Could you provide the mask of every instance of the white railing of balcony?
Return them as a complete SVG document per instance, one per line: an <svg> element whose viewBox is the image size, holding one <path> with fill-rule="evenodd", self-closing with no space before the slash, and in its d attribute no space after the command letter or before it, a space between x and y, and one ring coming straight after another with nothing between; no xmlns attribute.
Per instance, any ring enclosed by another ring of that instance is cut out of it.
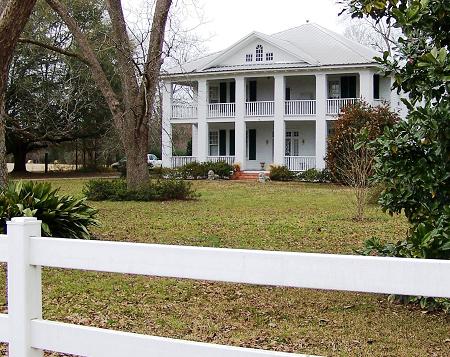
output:
<svg viewBox="0 0 450 357"><path fill-rule="evenodd" d="M213 162L225 162L230 165L233 165L235 161L235 156L208 156L207 160Z"/></svg>
<svg viewBox="0 0 450 357"><path fill-rule="evenodd" d="M246 116L273 116L274 114L274 101L257 101L253 102L246 102Z"/></svg>
<svg viewBox="0 0 450 357"><path fill-rule="evenodd" d="M288 116L311 115L315 115L316 113L316 101L314 100L286 100L285 103L285 115Z"/></svg>
<svg viewBox="0 0 450 357"><path fill-rule="evenodd" d="M177 119L190 119L197 118L197 105L193 105L175 104L176 105L172 105L172 118Z"/></svg>
<svg viewBox="0 0 450 357"><path fill-rule="evenodd" d="M374 99L374 105L377 106L385 104L390 105L390 100L382 99Z"/></svg>
<svg viewBox="0 0 450 357"><path fill-rule="evenodd" d="M213 104L208 104L208 117L211 118L226 118L235 117L235 107L236 109L235 103L211 103Z"/></svg>
<svg viewBox="0 0 450 357"><path fill-rule="evenodd" d="M339 98L337 99L327 99L327 114L336 115L340 114L343 108L349 105L351 105L355 103L360 99L356 98Z"/></svg>
<svg viewBox="0 0 450 357"><path fill-rule="evenodd" d="M197 157L193 156L173 156L171 159L171 167L174 168L183 166L189 163L197 161Z"/></svg>
<svg viewBox="0 0 450 357"><path fill-rule="evenodd" d="M315 156L285 156L285 166L291 171L302 172L311 169L316 168L316 160Z"/></svg>

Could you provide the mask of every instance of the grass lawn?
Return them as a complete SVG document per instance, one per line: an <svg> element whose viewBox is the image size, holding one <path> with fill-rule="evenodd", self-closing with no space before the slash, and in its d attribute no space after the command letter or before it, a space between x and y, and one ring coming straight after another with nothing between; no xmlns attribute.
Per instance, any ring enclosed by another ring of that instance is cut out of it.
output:
<svg viewBox="0 0 450 357"><path fill-rule="evenodd" d="M331 292L301 289L273 288L217 283L45 269L43 279L44 317L48 319L148 334L223 344L270 349L281 351L334 356L360 355L375 356L450 356L450 317L443 314L424 313L415 308L389 304L383 295ZM346 189L329 185L290 183L275 183L207 182L194 182L202 196L197 201L134 203L95 202L102 226L95 230L96 239L137 242L223 247L350 254L366 239L375 236L388 240L396 240L404 237L407 226L404 217L390 217L375 207L369 208L367 221L353 222L352 194ZM80 194L84 182L80 180L54 180L64 193ZM5 306L5 292L1 296L1 304Z"/></svg>

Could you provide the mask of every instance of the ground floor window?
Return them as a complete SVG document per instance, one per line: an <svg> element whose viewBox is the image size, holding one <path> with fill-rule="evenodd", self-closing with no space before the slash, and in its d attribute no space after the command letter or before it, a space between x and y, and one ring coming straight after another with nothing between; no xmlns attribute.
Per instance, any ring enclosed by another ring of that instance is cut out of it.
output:
<svg viewBox="0 0 450 357"><path fill-rule="evenodd" d="M299 156L299 131L286 131L285 146L285 156Z"/></svg>
<svg viewBox="0 0 450 357"><path fill-rule="evenodd" d="M210 131L209 134L209 155L212 156L218 156L219 152L219 132L217 131Z"/></svg>

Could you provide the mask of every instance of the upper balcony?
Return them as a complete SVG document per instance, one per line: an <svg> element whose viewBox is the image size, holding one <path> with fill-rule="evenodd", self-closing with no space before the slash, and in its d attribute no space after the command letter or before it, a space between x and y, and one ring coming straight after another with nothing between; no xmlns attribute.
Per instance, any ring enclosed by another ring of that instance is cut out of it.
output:
<svg viewBox="0 0 450 357"><path fill-rule="evenodd" d="M326 82L321 85L325 93L317 93L316 75L284 76L283 87L278 87L280 91L275 97L275 78L270 76L266 77L245 77L243 93L236 97L236 82L234 78L211 80L207 80L202 99L204 103L199 104L206 106L201 115L212 121L220 120L231 121L236 117L237 113L251 120L269 120L275 116L282 116L287 120L310 120L320 113L336 118L346 106L353 104L361 98L361 86L365 86L365 92L367 97L368 83L361 83L360 73L326 74ZM174 85L171 118L177 121L191 122L197 120L199 115L198 98L198 83L187 83ZM390 79L381 77L375 74L373 78L373 97L368 99L373 104L383 103L390 100ZM275 98L283 102L283 106L277 104ZM371 77L365 79L372 85ZM322 99L318 101L315 95L320 95ZM183 86L188 88L183 91L179 88ZM277 109L283 113L276 113Z"/></svg>

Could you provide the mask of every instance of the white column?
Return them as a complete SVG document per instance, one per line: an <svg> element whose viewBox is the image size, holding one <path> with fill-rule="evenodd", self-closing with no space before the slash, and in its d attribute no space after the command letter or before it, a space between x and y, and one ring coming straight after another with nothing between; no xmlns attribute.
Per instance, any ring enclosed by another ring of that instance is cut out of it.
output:
<svg viewBox="0 0 450 357"><path fill-rule="evenodd" d="M162 154L162 165L165 167L171 167L172 149L172 127L171 123L172 109L172 97L173 93L172 88L172 82L164 82L162 96L163 94L162 111L162 140L161 144Z"/></svg>
<svg viewBox="0 0 450 357"><path fill-rule="evenodd" d="M245 77L235 77L235 100L236 104L235 123L235 162L240 163L241 170L245 170L246 159L245 155L246 141L246 134L245 111Z"/></svg>
<svg viewBox="0 0 450 357"><path fill-rule="evenodd" d="M193 124L192 127L192 155L193 157L197 157L198 155L198 126L197 124Z"/></svg>
<svg viewBox="0 0 450 357"><path fill-rule="evenodd" d="M274 164L279 165L284 165L284 147L285 131L284 110L284 106L285 80L284 75L276 75L274 78L274 104L275 108L274 123Z"/></svg>
<svg viewBox="0 0 450 357"><path fill-rule="evenodd" d="M22 217L18 218L13 218L11 222L7 222L8 255L8 302L9 340L9 357L43 357L43 351L31 348L31 320L36 319L42 319L42 298L41 267L30 265L30 237L39 237L41 234L41 222L32 217Z"/></svg>
<svg viewBox="0 0 450 357"><path fill-rule="evenodd" d="M207 113L207 94L208 92L206 79L199 79L198 82L198 144L197 148L198 150L197 155L197 159L199 162L203 162L207 160L208 152L208 126L206 121Z"/></svg>
<svg viewBox="0 0 450 357"><path fill-rule="evenodd" d="M316 168L320 170L325 168L326 142L326 110L327 88L327 78L324 73L316 74L316 121L315 140L316 162Z"/></svg>
<svg viewBox="0 0 450 357"><path fill-rule="evenodd" d="M373 75L374 73L369 70L363 70L359 72L360 84L360 97L369 104L373 105L374 100L373 91Z"/></svg>

